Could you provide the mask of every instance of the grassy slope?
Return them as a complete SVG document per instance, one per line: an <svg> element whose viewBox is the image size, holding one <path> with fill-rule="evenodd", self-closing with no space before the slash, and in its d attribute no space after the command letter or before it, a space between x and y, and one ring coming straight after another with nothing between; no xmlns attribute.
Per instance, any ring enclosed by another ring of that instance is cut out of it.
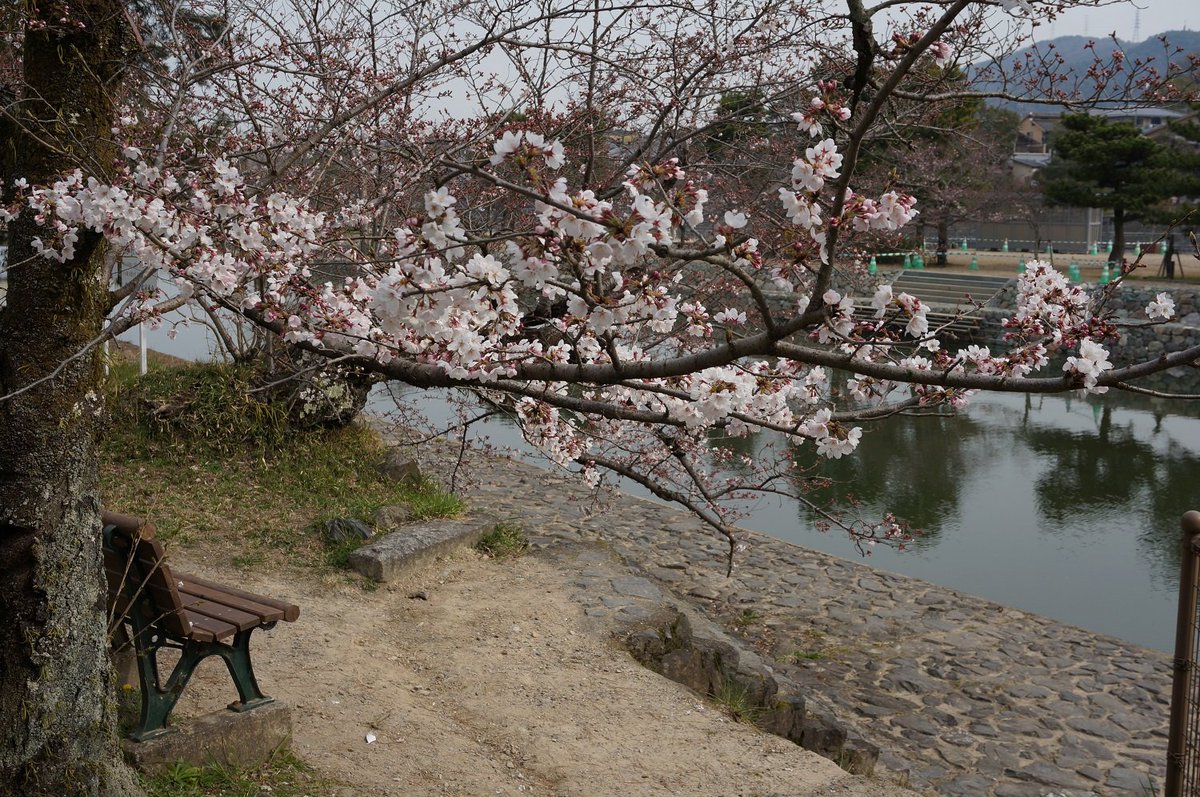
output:
<svg viewBox="0 0 1200 797"><path fill-rule="evenodd" d="M452 515L462 510L458 500L427 486L405 486L381 477L376 468L386 453L378 435L361 424L334 430L292 431L279 411L257 403L248 391L250 375L244 368L183 364L168 359L153 361L151 372L140 378L130 362L115 362L109 381L110 419L101 442L101 487L105 508L153 519L170 551L184 551L189 559L236 568L303 568L321 577L352 578L336 566L344 564L347 548L327 549L318 533L321 521L335 517L352 517L369 522L378 506L407 504L416 518ZM334 794L336 785L321 778L288 752L283 752L265 766L246 771L178 766L164 776L146 779L145 786L152 797L324 796ZM156 414L154 408L171 408Z"/></svg>
<svg viewBox="0 0 1200 797"><path fill-rule="evenodd" d="M419 518L454 514L461 508L457 500L428 487L407 487L380 476L376 469L386 452L378 435L361 424L332 430L290 431L281 410L259 403L248 393L250 374L245 368L214 365L159 366L140 379L128 365L119 365L110 378L110 423L102 442L102 493L106 508L153 519L163 539L194 554L243 567L258 566L267 558L300 566L321 566L327 556L317 530L321 522L332 517L352 517L369 522L378 506L408 504Z"/></svg>

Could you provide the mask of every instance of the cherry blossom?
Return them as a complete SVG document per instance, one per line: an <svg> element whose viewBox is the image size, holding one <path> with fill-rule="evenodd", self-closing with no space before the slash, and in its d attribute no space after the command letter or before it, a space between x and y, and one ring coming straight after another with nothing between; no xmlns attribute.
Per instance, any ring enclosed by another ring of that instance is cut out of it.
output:
<svg viewBox="0 0 1200 797"><path fill-rule="evenodd" d="M1156 295L1155 299L1148 304L1146 309L1147 315L1150 319L1170 320L1175 314L1175 304L1173 299L1165 292L1161 292Z"/></svg>
<svg viewBox="0 0 1200 797"><path fill-rule="evenodd" d="M890 181L864 184L856 172L864 139L887 120L887 92L933 90L939 77L913 63L946 67L965 44L953 10L923 17L936 34L900 33L887 48L863 50L878 72L871 93L854 90L853 67L836 48L807 59L779 41L815 43L806 23L771 6L758 26L724 36L730 24L698 25L705 10L638 9L601 44L581 35L587 15L574 8L555 9L570 44L526 42L529 19L515 7L475 44L423 39L412 53L362 49L378 32L345 16L330 31L305 21L267 23L248 0L224 64L215 48L204 80L195 80L187 53L155 66L162 97L179 91L174 117L152 104L124 110L112 131L118 161L103 181L80 167L43 186L16 179L3 220L28 212L41 227L34 254L68 263L86 233L104 234L119 257L137 262L189 299L266 327L294 344L419 387L471 387L514 415L530 443L594 481L602 470L645 479L731 535L721 499L742 484L717 466L732 455L711 440L768 429L822 457L846 457L862 437L855 415L917 404L963 408L977 388L1007 389L1021 379L1058 379L1054 386L1103 390L1113 378L1105 343L1117 332L1103 311L1103 293L1073 285L1046 263L1028 264L1003 346L951 349L932 327L924 303L883 283L869 288L870 310L856 318L855 301L839 280L857 254L877 246L918 216L917 201ZM712 122L713 89L759 74L767 92L766 117L796 122L750 159L751 144L701 141ZM672 83L681 13L699 42L711 35L713 82L694 88ZM425 105L469 74L495 109L440 123ZM150 289L124 303L112 327L157 316L164 295ZM793 454L778 452L773 460L746 464L763 484L799 468ZM487 47L503 48L518 61L516 82L485 69ZM388 24L395 41L428 35L401 15ZM1151 321L1174 317L1171 297L1161 294L1146 307ZM1070 355L1062 377L1035 376L1059 353ZM831 388L826 365L851 371L845 391ZM554 100L559 85L587 102ZM558 66L520 59L552 53Z"/></svg>
<svg viewBox="0 0 1200 797"><path fill-rule="evenodd" d="M1063 367L1066 372L1077 374L1082 377L1084 387L1091 393L1105 393L1109 388L1102 386L1097 386L1097 379L1103 372L1112 368L1112 364L1108 361L1108 352L1100 345L1090 340L1085 339L1080 342L1079 354L1068 357Z"/></svg>

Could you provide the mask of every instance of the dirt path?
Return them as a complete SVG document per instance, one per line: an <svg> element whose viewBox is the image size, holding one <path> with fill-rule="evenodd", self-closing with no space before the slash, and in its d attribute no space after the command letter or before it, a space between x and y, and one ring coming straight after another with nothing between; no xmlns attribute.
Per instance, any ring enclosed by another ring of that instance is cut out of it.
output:
<svg viewBox="0 0 1200 797"><path fill-rule="evenodd" d="M327 584L305 575L254 578L246 587L293 600L303 607L300 621L256 636L255 660L265 691L294 706L294 750L318 770L344 784L342 796L537 794L582 797L674 795L858 795L862 797L911 794L888 783L850 777L832 763L786 741L736 723L686 689L642 668L568 598L570 573L542 554L497 563L465 551L407 579L370 592L344 583ZM219 661L207 661L179 707L182 715L214 710L230 700L230 688ZM204 571L203 563L181 559L179 566ZM422 589L428 599L408 597Z"/></svg>

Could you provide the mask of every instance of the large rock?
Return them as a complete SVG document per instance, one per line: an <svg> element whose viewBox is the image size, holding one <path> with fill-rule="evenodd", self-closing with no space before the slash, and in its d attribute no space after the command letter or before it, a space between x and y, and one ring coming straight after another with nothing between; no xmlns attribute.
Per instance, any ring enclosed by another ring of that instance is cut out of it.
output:
<svg viewBox="0 0 1200 797"><path fill-rule="evenodd" d="M354 551L349 558L350 565L361 574L376 581L385 582L393 580L405 572L414 569L450 552L457 547L474 545L485 534L493 530L497 522L496 518L476 515L457 519L441 519L409 524Z"/></svg>
<svg viewBox="0 0 1200 797"><path fill-rule="evenodd" d="M337 545L349 542L362 542L371 539L373 535L371 527L361 521L351 518L336 518L325 521L323 531L326 541L331 544Z"/></svg>
<svg viewBox="0 0 1200 797"><path fill-rule="evenodd" d="M393 531L408 523L412 517L412 512L408 507L400 505L380 506L373 515L373 524L377 534L381 534Z"/></svg>
<svg viewBox="0 0 1200 797"><path fill-rule="evenodd" d="M414 487L420 486L424 481L424 477L420 469L418 461L410 454L408 454L397 448L388 449L385 459L378 467L380 474L389 479L403 485Z"/></svg>
<svg viewBox="0 0 1200 797"><path fill-rule="evenodd" d="M878 748L842 724L830 712L812 705L789 683L781 694L779 678L754 652L739 647L720 629L694 612L665 605L625 636L627 648L635 659L645 666L704 695L716 696L729 686L741 693L756 713L755 723L762 729L788 739L839 764L848 771L858 774L872 774L879 755Z"/></svg>

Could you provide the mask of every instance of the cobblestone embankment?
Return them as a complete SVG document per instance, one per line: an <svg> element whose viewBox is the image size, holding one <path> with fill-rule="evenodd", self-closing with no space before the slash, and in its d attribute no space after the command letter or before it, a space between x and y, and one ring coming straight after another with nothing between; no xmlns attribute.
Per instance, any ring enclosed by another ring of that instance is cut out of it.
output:
<svg viewBox="0 0 1200 797"><path fill-rule="evenodd" d="M741 555L731 578L724 577L724 544L690 515L623 494L601 506L577 480L502 458L474 458L472 487L465 492L477 509L518 521L543 546L557 539L604 542L634 568L762 652L775 669L882 751L876 771L911 787L945 795L1045 796L1144 795L1158 793L1163 779L1170 686L1170 662L1166 655L986 600L751 533L751 549ZM428 472L439 472L438 456L426 449L421 455ZM608 608L620 608L620 591L600 597Z"/></svg>

